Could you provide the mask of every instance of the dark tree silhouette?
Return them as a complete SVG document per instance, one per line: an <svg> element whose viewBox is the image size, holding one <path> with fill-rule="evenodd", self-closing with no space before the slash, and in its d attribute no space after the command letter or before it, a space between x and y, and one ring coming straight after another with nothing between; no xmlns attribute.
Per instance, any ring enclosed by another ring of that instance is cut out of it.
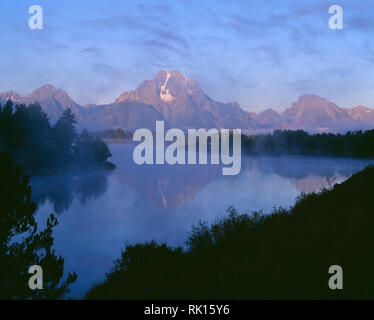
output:
<svg viewBox="0 0 374 320"><path fill-rule="evenodd" d="M65 157L62 158L61 161L69 161L72 156L72 146L77 136L75 125L76 123L75 117L70 108L65 110L60 119L58 120L53 128L54 132L55 138L60 149L63 153Z"/></svg>
<svg viewBox="0 0 374 320"><path fill-rule="evenodd" d="M28 176L22 173L20 168L13 164L9 156L4 153L0 153L0 250L0 299L56 299L64 297L69 291L69 287L77 278L76 273L68 274L66 279L62 280L64 268L64 258L57 256L52 248L53 242L52 230L57 224L57 219L51 214L47 221L47 227L40 232L34 218L35 204L31 199L31 190ZM43 269L43 290L31 290L28 285L28 280L31 275L27 273L31 265L40 265Z"/></svg>
<svg viewBox="0 0 374 320"><path fill-rule="evenodd" d="M126 130L126 131L120 128L116 129L108 129L101 131L92 133L93 137L101 139L128 139L132 138L133 134L133 132L129 130Z"/></svg>
<svg viewBox="0 0 374 320"><path fill-rule="evenodd" d="M73 165L80 164L82 169L88 165L103 165L114 168L107 160L111 155L108 147L103 141L96 139L92 139L86 131L78 137L75 127L76 123L74 115L70 109L67 109L52 128L46 114L37 103L28 106L22 105L16 105L14 110L12 101L8 100L4 107L0 107L0 151L5 151L9 153L13 161L19 165L30 174L39 173L49 173L59 171Z"/></svg>
<svg viewBox="0 0 374 320"><path fill-rule="evenodd" d="M74 153L76 156L78 161L86 162L101 163L105 163L108 158L112 156L112 155L108 147L103 141L96 138L95 139L90 135L86 129L81 133L76 141L74 148Z"/></svg>
<svg viewBox="0 0 374 320"><path fill-rule="evenodd" d="M13 109L13 105L11 101L9 99L4 106L3 108L0 108L1 111L0 116L0 151L3 149L9 148L11 144L12 131L11 128L11 121Z"/></svg>
<svg viewBox="0 0 374 320"><path fill-rule="evenodd" d="M329 133L315 134L311 135L304 131L300 130L293 131L289 130L276 130L270 134L250 136L242 135L242 143L244 151L253 155L263 154L278 155L284 154L326 156L347 157L374 158L374 130L350 132L343 134L335 134Z"/></svg>
<svg viewBox="0 0 374 320"><path fill-rule="evenodd" d="M47 201L52 205L55 213L59 214L68 209L71 205L75 196L78 198L83 206L87 200L94 198L96 199L106 192L107 188L107 179L111 172L108 170L96 170L79 173L67 173L58 175L35 177L32 179L31 184L33 191L33 198L37 205L42 205Z"/></svg>

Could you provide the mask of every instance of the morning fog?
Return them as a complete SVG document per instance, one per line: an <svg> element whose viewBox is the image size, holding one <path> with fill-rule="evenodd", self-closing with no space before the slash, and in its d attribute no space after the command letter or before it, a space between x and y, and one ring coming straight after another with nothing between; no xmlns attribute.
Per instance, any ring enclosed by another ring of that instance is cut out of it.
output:
<svg viewBox="0 0 374 320"><path fill-rule="evenodd" d="M230 135L230 129L222 129L219 131L216 129L204 130L206 129L188 129L186 140L185 132L176 128L170 129L165 133L164 121L156 121L155 140L152 131L143 128L135 131L133 137L134 142L142 142L134 148L133 155L134 162L139 165L148 164L188 164L192 165L197 164L208 164L208 157L210 154L210 164L222 164L222 175L236 175L240 173L241 167L241 129L236 129L232 130ZM232 139L232 146L229 145ZM164 145L170 142L167 146Z"/></svg>

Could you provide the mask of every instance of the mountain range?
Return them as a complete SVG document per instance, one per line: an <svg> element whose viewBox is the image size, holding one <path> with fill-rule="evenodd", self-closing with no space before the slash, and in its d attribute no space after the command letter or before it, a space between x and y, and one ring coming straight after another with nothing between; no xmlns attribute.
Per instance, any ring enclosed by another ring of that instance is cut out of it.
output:
<svg viewBox="0 0 374 320"><path fill-rule="evenodd" d="M155 120L164 120L167 127L186 129L191 128L241 128L243 132L252 133L268 132L277 129L301 129L311 132L343 132L348 130L369 129L374 128L374 110L363 106L359 106L352 108L342 108L320 96L314 95L303 95L281 114L270 108L259 113L244 111L237 102L223 103L213 100L200 88L196 80L187 78L179 71L160 70L152 80L143 81L135 90L122 93L114 102L104 105L91 105L81 106L77 103L63 90L54 88L51 84L45 85L27 95L21 95L13 91L0 92L0 103L3 104L9 99L18 104L22 103L28 105L35 102L39 103L50 119L52 123L56 121L68 107L75 113L79 128L87 128L91 130L99 130L113 128L122 128L128 130L134 130L138 128L144 128L155 129Z"/></svg>

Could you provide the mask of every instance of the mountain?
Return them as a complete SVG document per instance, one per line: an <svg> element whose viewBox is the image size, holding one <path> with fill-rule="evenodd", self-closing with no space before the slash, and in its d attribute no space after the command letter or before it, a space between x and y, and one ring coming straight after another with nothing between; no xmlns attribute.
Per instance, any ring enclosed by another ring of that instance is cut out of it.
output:
<svg viewBox="0 0 374 320"><path fill-rule="evenodd" d="M303 95L287 109L282 114L281 127L289 129L305 129L320 131L328 130L332 128L337 129L354 126L354 122L347 110L339 107L335 104L323 98L316 95Z"/></svg>
<svg viewBox="0 0 374 320"><path fill-rule="evenodd" d="M260 126L263 128L271 128L275 126L280 122L281 116L279 113L272 109L266 109L258 114L254 114L255 120L258 124Z"/></svg>
<svg viewBox="0 0 374 320"><path fill-rule="evenodd" d="M15 103L28 105L33 103L38 102L42 108L47 114L50 120L53 122L57 121L64 111L69 108L73 111L77 118L77 120L81 120L81 112L82 108L72 99L69 96L66 92L60 89L54 88L51 84L47 84L32 92L31 94L22 96L13 91L4 92L0 93L0 99L4 102L10 99Z"/></svg>
<svg viewBox="0 0 374 320"><path fill-rule="evenodd" d="M7 91L9 92L4 92L0 93L0 101L3 105L6 101L10 100L16 103L18 103L20 101L21 97L19 94L13 91Z"/></svg>
<svg viewBox="0 0 374 320"><path fill-rule="evenodd" d="M142 82L136 90L122 93L114 102L117 103L124 101L145 103L153 106L156 110L162 114L170 126L183 129L192 128L255 128L256 124L252 117L240 107L238 103L222 103L215 101L205 94L194 79L188 79L181 73L177 71L162 70L157 73L153 79Z"/></svg>
<svg viewBox="0 0 374 320"><path fill-rule="evenodd" d="M125 129L132 130L139 128L155 128L155 120L165 120L167 127L175 127L183 129L192 128L230 128L255 129L257 125L251 114L243 110L238 103L223 103L215 101L205 94L194 79L189 79L178 71L160 70L153 79L142 82L136 90L122 93L114 102L107 105L95 105L91 104L81 107L69 97L65 91L56 89L51 85L46 85L27 95L21 96L11 91L1 93L0 97L3 103L10 98L16 103L30 104L38 101L42 108L52 121L56 121L67 108L71 108L77 118L79 127L86 127L92 130L120 127Z"/></svg>
<svg viewBox="0 0 374 320"><path fill-rule="evenodd" d="M358 106L354 108L347 109L349 115L355 120L367 121L374 122L374 110L364 106Z"/></svg>
<svg viewBox="0 0 374 320"><path fill-rule="evenodd" d="M4 104L9 99L16 103L30 104L38 102L51 120L55 122L67 108L71 108L77 118L79 130L85 127L91 130L98 130L110 128L122 128L128 130L134 130L138 128L144 128L155 129L155 120L164 120L168 128L172 127L184 129L193 128L241 128L243 132L252 134L268 132L277 129L301 129L311 132L344 132L350 130L365 130L374 128L374 110L363 106L358 106L354 108L342 108L322 97L310 94L301 96L288 108L280 114L271 108L258 113L243 110L237 102L221 103L210 98L199 86L196 80L188 78L178 71L160 70L153 79L144 81L134 90L122 93L114 102L104 105L88 104L80 107L64 90L54 88L51 84L45 85L28 95L20 95L14 91L0 92L0 103Z"/></svg>
<svg viewBox="0 0 374 320"><path fill-rule="evenodd" d="M97 106L86 109L83 110L81 114L82 119L78 127L85 127L91 130L101 130L111 128L122 128L128 130L135 130L139 128L147 128L151 130L155 128L155 122L158 120L165 120L162 114L160 113L151 105L139 102L125 101L114 103L102 106Z"/></svg>
<svg viewBox="0 0 374 320"><path fill-rule="evenodd" d="M163 116L170 126L184 129L197 127L206 128L240 128L244 131L253 133L270 131L276 129L301 129L313 132L324 132L331 131L336 132L363 129L371 129L374 125L374 110L361 106L350 109L342 108L322 97L310 94L302 96L281 114L270 108L259 113L245 111L236 103L222 103L215 101L205 94L194 79L189 79L178 71L160 70L153 79L142 82L138 88L132 91L123 93L116 99L115 103L126 101L131 102L141 102L151 105Z"/></svg>
<svg viewBox="0 0 374 320"><path fill-rule="evenodd" d="M299 97L297 101L293 102L291 106L281 113L279 113L272 109L267 109L259 113L251 113L258 126L257 132L264 132L263 130L271 131L275 129L288 129L293 130L300 129L312 132L344 132L349 130L370 129L374 128L374 110L361 106L349 109L342 108L324 98L317 95L307 94Z"/></svg>

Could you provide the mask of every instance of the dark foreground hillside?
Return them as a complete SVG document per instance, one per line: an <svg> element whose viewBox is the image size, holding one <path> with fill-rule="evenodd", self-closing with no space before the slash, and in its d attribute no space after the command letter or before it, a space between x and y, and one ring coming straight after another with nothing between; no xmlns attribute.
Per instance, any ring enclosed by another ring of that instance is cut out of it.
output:
<svg viewBox="0 0 374 320"><path fill-rule="evenodd" d="M336 299L345 298L362 299L374 299L374 167L368 167L345 182L329 190L301 196L290 210L277 209L270 215L264 215L260 213L240 214L231 208L227 217L209 226L202 224L193 228L184 250L153 242L144 244L128 245L103 283L96 286L87 293L86 299L186 298L273 299ZM328 281L331 276L328 272L330 265L340 265L343 269L343 290L329 290Z"/></svg>

